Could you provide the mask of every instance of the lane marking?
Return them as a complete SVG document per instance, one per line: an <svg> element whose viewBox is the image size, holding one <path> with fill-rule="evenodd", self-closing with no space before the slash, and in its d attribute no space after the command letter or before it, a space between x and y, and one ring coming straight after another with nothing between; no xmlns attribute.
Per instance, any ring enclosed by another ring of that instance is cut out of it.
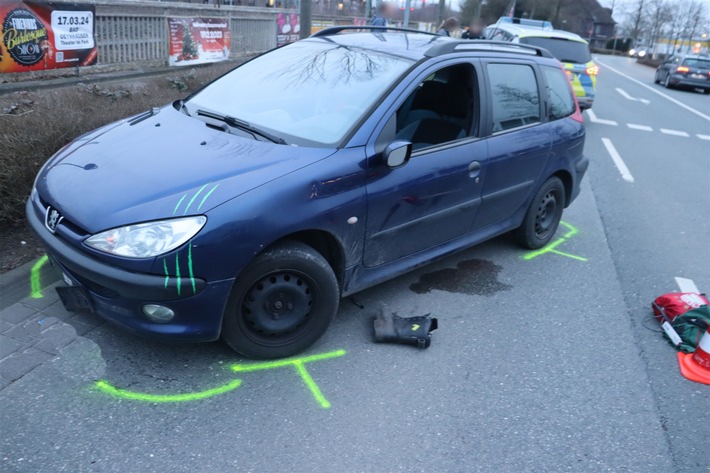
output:
<svg viewBox="0 0 710 473"><path fill-rule="evenodd" d="M616 121L603 119L599 119L596 115L592 110L593 109L587 109L586 111L591 122L596 123L613 126L617 126L618 124Z"/></svg>
<svg viewBox="0 0 710 473"><path fill-rule="evenodd" d="M621 175L623 179L628 182L633 183L634 179L625 163L612 143L610 139L606 138L601 138L604 145Z"/></svg>
<svg viewBox="0 0 710 473"><path fill-rule="evenodd" d="M691 292L698 293L700 292L695 284L693 280L685 278L679 277L675 277L675 280L681 292Z"/></svg>
<svg viewBox="0 0 710 473"><path fill-rule="evenodd" d="M595 61L611 71L641 86L687 110L703 118L708 121L710 121L710 116L707 115L691 107L656 89L651 86L640 81L599 60L598 57Z"/></svg>
<svg viewBox="0 0 710 473"><path fill-rule="evenodd" d="M687 137L689 137L689 134L685 132L676 130L667 129L661 128L660 131L661 133L674 136Z"/></svg>
<svg viewBox="0 0 710 473"><path fill-rule="evenodd" d="M653 131L653 128L649 126L635 124L627 123L628 128L637 130L646 131Z"/></svg>
<svg viewBox="0 0 710 473"><path fill-rule="evenodd" d="M630 96L627 92L620 88L616 88L615 90L623 97L629 100L633 101L637 101L647 105L651 102L650 101L646 99L641 99Z"/></svg>
<svg viewBox="0 0 710 473"><path fill-rule="evenodd" d="M710 141L710 135L697 134L696 136L700 139L702 140L706 140Z"/></svg>

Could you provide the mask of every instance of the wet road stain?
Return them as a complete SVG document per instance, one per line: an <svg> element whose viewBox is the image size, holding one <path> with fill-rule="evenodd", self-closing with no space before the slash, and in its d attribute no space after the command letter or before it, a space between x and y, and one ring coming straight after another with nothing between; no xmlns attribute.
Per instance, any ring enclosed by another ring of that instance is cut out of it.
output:
<svg viewBox="0 0 710 473"><path fill-rule="evenodd" d="M423 274L418 281L410 285L410 289L417 294L426 294L433 290L439 290L454 293L461 293L471 295L491 295L504 290L510 290L512 286L498 281L498 275L503 268L490 261L477 259L460 261L455 268L447 268Z"/></svg>

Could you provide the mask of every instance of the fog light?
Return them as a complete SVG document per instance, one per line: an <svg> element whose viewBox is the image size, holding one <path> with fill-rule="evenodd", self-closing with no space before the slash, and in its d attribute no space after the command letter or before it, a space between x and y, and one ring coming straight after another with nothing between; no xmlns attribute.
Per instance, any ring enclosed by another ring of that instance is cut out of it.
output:
<svg viewBox="0 0 710 473"><path fill-rule="evenodd" d="M154 322L161 323L165 323L169 322L174 318L175 314L173 310L167 307L155 304L147 304L143 306L142 310L145 316L150 320Z"/></svg>

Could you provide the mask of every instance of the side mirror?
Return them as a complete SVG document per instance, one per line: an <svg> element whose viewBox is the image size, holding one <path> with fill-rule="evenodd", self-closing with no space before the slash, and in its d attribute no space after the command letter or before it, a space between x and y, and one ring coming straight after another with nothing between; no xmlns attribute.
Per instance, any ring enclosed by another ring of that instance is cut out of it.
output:
<svg viewBox="0 0 710 473"><path fill-rule="evenodd" d="M412 151L412 143L407 141L398 140L389 144L385 149L383 153L384 161L389 168L392 169L398 168L405 165L410 159Z"/></svg>

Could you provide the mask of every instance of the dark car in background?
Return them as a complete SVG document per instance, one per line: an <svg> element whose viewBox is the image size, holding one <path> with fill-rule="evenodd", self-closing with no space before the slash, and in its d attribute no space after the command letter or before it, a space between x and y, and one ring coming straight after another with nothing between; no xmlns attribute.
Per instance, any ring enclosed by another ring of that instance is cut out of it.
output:
<svg viewBox="0 0 710 473"><path fill-rule="evenodd" d="M554 235L563 211L576 197L589 162L583 154L585 132L580 110L560 63L543 49L508 43L462 41L406 30L335 28L264 54L240 66L184 100L109 125L76 139L53 156L40 171L26 208L29 222L46 246L53 262L63 271L68 286L57 289L67 309L89 309L133 332L171 339L197 341L223 339L237 351L249 357L270 358L289 356L306 348L323 334L337 310L340 299L451 253L513 230L516 241L527 248L542 248Z"/></svg>
<svg viewBox="0 0 710 473"><path fill-rule="evenodd" d="M705 94L710 93L710 55L703 54L695 55L683 55L679 54L670 57L659 66L655 73L654 81L657 85L662 83L666 88L673 88L684 87L696 89L702 89Z"/></svg>

